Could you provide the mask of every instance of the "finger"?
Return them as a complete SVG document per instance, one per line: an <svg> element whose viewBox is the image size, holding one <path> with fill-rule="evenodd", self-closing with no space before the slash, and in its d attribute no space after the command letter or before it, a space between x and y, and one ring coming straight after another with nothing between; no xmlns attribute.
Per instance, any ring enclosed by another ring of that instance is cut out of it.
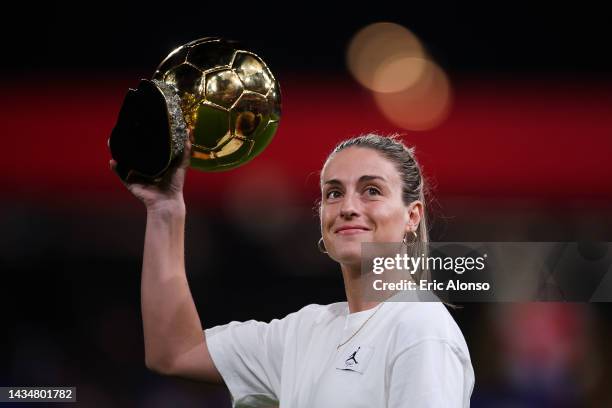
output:
<svg viewBox="0 0 612 408"><path fill-rule="evenodd" d="M189 138L185 141L183 154L180 165L179 167L183 168L187 168L189 166L192 153L192 144Z"/></svg>
<svg viewBox="0 0 612 408"><path fill-rule="evenodd" d="M112 159L110 160L109 161L109 165L110 169L115 175L119 177L120 181L125 185L126 184L124 179L122 177L118 168L118 162Z"/></svg>
<svg viewBox="0 0 612 408"><path fill-rule="evenodd" d="M156 184L155 183L155 181L145 177L132 170L129 170L125 179L126 183L131 184L138 184L143 186Z"/></svg>
<svg viewBox="0 0 612 408"><path fill-rule="evenodd" d="M120 181L125 187L129 189L130 186L128 184L121 176L117 168L118 164L115 160L111 159L110 161L109 159L109 166L112 171L118 176Z"/></svg>

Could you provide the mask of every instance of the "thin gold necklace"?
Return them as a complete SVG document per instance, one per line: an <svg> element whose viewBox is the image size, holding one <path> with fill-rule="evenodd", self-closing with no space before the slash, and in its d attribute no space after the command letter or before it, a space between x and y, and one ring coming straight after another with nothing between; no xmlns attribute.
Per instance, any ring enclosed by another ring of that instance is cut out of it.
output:
<svg viewBox="0 0 612 408"><path fill-rule="evenodd" d="M337 350L339 350L342 346L346 344L354 337L358 334L358 333L373 316L377 313L379 309L383 306L384 302L382 302L376 309L362 324L348 339L337 346Z"/></svg>

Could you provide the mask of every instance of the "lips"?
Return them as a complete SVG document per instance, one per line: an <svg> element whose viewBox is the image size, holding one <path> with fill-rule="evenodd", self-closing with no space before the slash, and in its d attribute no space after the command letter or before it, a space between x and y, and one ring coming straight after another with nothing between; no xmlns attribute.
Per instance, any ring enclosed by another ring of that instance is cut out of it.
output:
<svg viewBox="0 0 612 408"><path fill-rule="evenodd" d="M340 232L347 233L358 233L364 231L369 231L370 229L364 226L356 225L344 225L346 226L342 226L335 230L335 233L342 233Z"/></svg>

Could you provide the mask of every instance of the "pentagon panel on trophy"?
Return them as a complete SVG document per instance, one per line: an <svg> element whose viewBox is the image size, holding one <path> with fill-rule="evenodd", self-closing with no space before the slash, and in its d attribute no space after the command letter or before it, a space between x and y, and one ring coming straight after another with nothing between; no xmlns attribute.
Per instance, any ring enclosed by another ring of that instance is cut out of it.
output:
<svg viewBox="0 0 612 408"><path fill-rule="evenodd" d="M112 157L117 163L115 170L124 181L133 176L154 183L158 182L175 161L181 158L187 137L191 136L192 150L189 167L208 172L229 170L245 164L262 152L271 141L279 125L281 101L279 84L265 63L258 55L243 48L236 42L212 37L207 37L190 42L175 49L160 63L151 79L141 79L137 89L129 89L121 107L116 124L108 141Z"/></svg>

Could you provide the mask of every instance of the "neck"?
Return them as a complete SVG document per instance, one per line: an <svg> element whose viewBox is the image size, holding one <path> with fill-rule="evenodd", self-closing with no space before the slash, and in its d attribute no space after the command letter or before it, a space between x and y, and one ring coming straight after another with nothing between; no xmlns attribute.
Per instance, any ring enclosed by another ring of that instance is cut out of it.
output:
<svg viewBox="0 0 612 408"><path fill-rule="evenodd" d="M341 267L344 283L346 296L349 309L349 313L354 313L370 309L375 307L381 302L370 300L370 301L363 299L362 286L365 282L362 274L360 265L350 265L342 264Z"/></svg>

